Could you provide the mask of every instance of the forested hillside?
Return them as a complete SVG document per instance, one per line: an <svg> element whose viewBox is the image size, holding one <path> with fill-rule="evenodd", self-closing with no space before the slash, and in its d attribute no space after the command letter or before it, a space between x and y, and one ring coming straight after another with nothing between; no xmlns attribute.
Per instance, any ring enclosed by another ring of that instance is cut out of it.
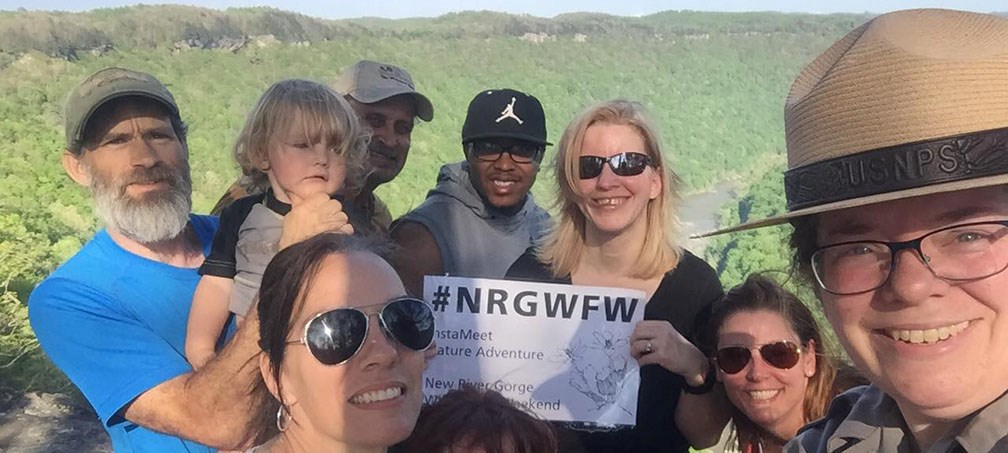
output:
<svg viewBox="0 0 1008 453"><path fill-rule="evenodd" d="M787 288L799 295L808 304L824 329L828 324L810 287L801 279L791 273L793 257L788 246L792 229L788 223L781 225L756 229L713 237L704 254L706 261L715 267L725 288L739 284L751 273L762 272L782 283ZM728 226L778 215L785 212L785 202L783 178L784 164L780 163L752 181L744 193L734 201L722 206L718 215L719 225ZM836 341L831 329L825 328L828 341ZM834 343L835 351L839 352L838 344Z"/></svg>
<svg viewBox="0 0 1008 453"><path fill-rule="evenodd" d="M0 186L0 318L11 322L0 323L0 383L14 387L50 389L64 384L47 369L25 320L24 300L35 283L78 248L97 228L85 192L63 174L58 158L63 145L62 102L70 88L92 72L107 66L124 66L154 73L172 89L189 124L195 210L205 212L237 175L229 149L247 110L267 85L282 78L299 77L329 82L345 67L364 57L405 66L435 106L435 120L416 127L410 157L402 176L379 190L396 216L420 202L442 163L460 159L459 133L469 99L483 88L512 87L535 94L545 106L550 137L555 142L573 114L594 101L618 96L644 101L657 119L669 157L690 190L702 190L729 178L743 185L775 168L778 172L783 150L782 104L791 81L801 66L868 16L667 12L634 19L595 14L569 14L550 19L485 12L451 14L432 19L327 21L265 8L213 10L179 6L139 6L80 13L0 12ZM770 259L774 251L738 249L742 237L716 243L736 250L708 255L721 264L727 284L736 282L746 267L763 267L751 258ZM549 200L552 174L544 173L534 191ZM778 236L757 239L761 247L783 247Z"/></svg>

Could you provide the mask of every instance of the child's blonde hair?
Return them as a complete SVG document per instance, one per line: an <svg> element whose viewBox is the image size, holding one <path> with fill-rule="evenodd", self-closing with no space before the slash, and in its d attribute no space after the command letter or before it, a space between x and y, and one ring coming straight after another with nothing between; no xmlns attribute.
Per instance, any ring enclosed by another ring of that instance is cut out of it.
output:
<svg viewBox="0 0 1008 453"><path fill-rule="evenodd" d="M261 168L268 166L268 150L293 122L299 121L305 132L305 138L314 144L326 137L336 149L336 154L344 157L346 169L343 191L344 195L353 195L361 186L365 177L364 166L369 136L360 126L352 107L342 96L323 84L301 79L288 79L274 83L264 92L248 115L233 150L235 160L241 168L246 180L250 180L255 187L265 188L269 186L268 178Z"/></svg>

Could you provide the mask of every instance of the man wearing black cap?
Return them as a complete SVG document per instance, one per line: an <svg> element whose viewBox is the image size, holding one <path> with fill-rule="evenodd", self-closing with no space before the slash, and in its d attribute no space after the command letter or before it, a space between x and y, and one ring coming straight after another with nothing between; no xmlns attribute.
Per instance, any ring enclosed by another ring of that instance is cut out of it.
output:
<svg viewBox="0 0 1008 453"><path fill-rule="evenodd" d="M436 185L421 205L392 224L391 237L400 246L394 261L408 291L417 295L422 294L423 276L448 274L469 277L502 278L512 262L546 234L549 215L536 204L529 192L535 180L547 143L544 111L539 101L533 96L512 89L484 90L471 101L462 131L462 146L466 160L442 166Z"/></svg>
<svg viewBox="0 0 1008 453"><path fill-rule="evenodd" d="M61 157L66 172L78 184L90 188L96 211L105 228L35 288L29 299L29 319L43 350L82 392L94 408L110 436L114 451L213 451L198 443L233 448L243 446L251 410L248 389L258 374L258 323L252 317L222 352L196 374L183 356L187 317L200 266L208 252L217 224L216 218L189 214L191 189L185 127L172 94L151 74L110 67L92 75L70 92L65 111L67 146Z"/></svg>

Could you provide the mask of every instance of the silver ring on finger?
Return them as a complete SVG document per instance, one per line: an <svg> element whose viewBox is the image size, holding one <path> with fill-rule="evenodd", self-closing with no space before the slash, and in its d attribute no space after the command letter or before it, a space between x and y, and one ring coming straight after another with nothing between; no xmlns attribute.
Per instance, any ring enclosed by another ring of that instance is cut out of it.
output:
<svg viewBox="0 0 1008 453"><path fill-rule="evenodd" d="M654 351L652 343L649 340L646 344L644 351L645 354L649 354L653 352Z"/></svg>

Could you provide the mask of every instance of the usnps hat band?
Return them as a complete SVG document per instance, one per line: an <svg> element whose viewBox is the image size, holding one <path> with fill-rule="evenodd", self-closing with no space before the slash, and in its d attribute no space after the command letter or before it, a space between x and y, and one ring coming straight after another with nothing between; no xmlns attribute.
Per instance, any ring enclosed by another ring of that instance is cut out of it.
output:
<svg viewBox="0 0 1008 453"><path fill-rule="evenodd" d="M1008 172L1008 127L883 148L814 163L785 171L784 180L788 212L834 202L938 184L1004 174Z"/></svg>

